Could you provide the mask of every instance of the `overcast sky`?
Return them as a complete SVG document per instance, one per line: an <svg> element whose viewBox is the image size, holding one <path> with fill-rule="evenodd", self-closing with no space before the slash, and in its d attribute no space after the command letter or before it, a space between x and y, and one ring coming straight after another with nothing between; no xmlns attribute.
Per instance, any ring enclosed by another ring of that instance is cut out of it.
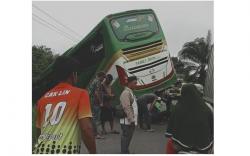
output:
<svg viewBox="0 0 250 156"><path fill-rule="evenodd" d="M159 20L167 41L171 55L176 56L178 52L186 42L194 40L197 37L205 37L209 29L213 31L213 1L189 2L165 2L167 1L152 2L148 1L144 2L92 2L33 2L32 13L33 13L32 24L32 45L45 45L53 50L53 52L61 54L75 44L76 44L89 33L96 24L106 15L123 11L138 9L146 9L150 8L154 10ZM61 23L68 27L79 35L78 36L57 23L36 8L34 5L41 9ZM66 37L62 36L62 32L58 33L50 29L55 29L54 26L58 29L67 33L74 37L73 41ZM49 22L45 24L51 28L48 28L41 24L41 22ZM40 23L36 22L40 20Z"/></svg>

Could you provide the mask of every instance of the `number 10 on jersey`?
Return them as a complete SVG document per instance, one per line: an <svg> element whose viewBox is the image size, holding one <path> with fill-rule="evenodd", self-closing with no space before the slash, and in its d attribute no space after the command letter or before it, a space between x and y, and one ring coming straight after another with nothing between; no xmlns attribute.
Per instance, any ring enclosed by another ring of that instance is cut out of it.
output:
<svg viewBox="0 0 250 156"><path fill-rule="evenodd" d="M55 125L59 123L61 119L66 106L66 102L65 101L57 103L53 110L52 109L51 111L52 105L53 104L47 104L45 107L45 114L43 127L46 127L48 124L49 122L51 125ZM52 111L52 115L50 117L51 112Z"/></svg>

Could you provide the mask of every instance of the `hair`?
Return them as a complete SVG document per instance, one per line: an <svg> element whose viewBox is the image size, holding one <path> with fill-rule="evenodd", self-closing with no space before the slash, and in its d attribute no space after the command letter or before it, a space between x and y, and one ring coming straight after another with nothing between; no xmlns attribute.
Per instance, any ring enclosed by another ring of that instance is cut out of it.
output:
<svg viewBox="0 0 250 156"><path fill-rule="evenodd" d="M128 77L127 81L128 79L128 83L133 82L131 81L137 80L137 77L135 76L132 76Z"/></svg>
<svg viewBox="0 0 250 156"><path fill-rule="evenodd" d="M111 74L107 74L106 77L107 80L112 81L113 80L113 76Z"/></svg>
<svg viewBox="0 0 250 156"><path fill-rule="evenodd" d="M204 103L204 101L200 95L200 93L196 87L195 85L190 83L191 84L187 84L183 85L182 89L181 90L181 102L182 100L184 104L187 103L190 105L196 103Z"/></svg>
<svg viewBox="0 0 250 156"><path fill-rule="evenodd" d="M63 81L67 79L73 72L75 72L79 71L80 67L80 63L76 60L70 57L66 56L59 56L55 61L54 65L54 69L55 77L57 81Z"/></svg>
<svg viewBox="0 0 250 156"><path fill-rule="evenodd" d="M106 76L105 72L101 71L97 73L97 77L99 78L103 76Z"/></svg>
<svg viewBox="0 0 250 156"><path fill-rule="evenodd" d="M148 100L150 104L151 103L155 101L153 100L158 100L158 96L157 96L154 94L151 95L153 96L150 96Z"/></svg>

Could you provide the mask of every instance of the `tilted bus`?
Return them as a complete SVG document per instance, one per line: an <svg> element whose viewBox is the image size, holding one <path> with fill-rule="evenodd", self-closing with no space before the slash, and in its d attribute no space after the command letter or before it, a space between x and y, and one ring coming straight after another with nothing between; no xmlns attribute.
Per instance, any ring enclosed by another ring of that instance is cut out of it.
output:
<svg viewBox="0 0 250 156"><path fill-rule="evenodd" d="M156 15L152 9L145 9L143 10L135 10L112 14L107 16L82 40L78 44L66 51L63 55L70 56L78 60L81 64L82 72L78 74L79 81L78 86L82 88L89 88L92 80L96 77L97 72L102 71L106 72L108 74L112 74L114 78L112 85L114 91L116 95L120 94L124 86L126 76L137 76L138 80L137 86L134 93L138 96L168 87L176 81L176 74L171 59L166 40ZM51 64L45 72L41 75L40 80L36 85L39 91L38 94L40 96L47 90L55 85L56 81L53 76L53 64ZM87 19L82 19L87 22Z"/></svg>

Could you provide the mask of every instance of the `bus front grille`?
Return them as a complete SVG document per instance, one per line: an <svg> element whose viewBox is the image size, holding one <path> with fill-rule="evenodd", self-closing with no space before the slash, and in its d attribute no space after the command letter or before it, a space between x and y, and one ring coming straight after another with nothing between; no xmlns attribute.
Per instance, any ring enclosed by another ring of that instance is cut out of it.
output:
<svg viewBox="0 0 250 156"><path fill-rule="evenodd" d="M131 48L123 49L123 53L128 59L130 61L136 60L141 58L153 55L161 52L164 47L163 41L160 40L158 41L144 45L136 47Z"/></svg>

